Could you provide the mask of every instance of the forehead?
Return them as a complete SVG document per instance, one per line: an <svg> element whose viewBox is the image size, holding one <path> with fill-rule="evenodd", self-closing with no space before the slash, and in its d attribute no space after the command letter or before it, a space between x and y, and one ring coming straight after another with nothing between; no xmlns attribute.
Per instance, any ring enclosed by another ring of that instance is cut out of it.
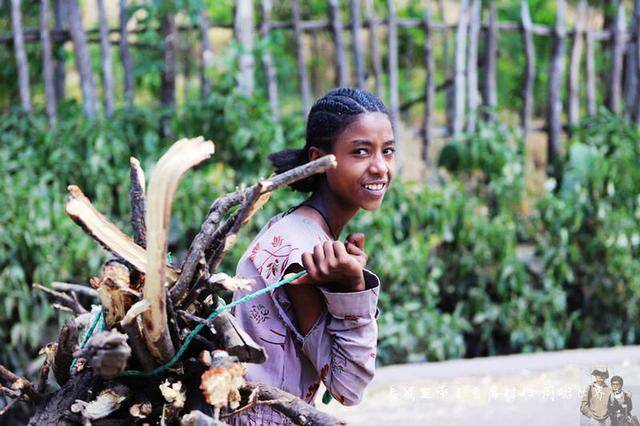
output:
<svg viewBox="0 0 640 426"><path fill-rule="evenodd" d="M379 112L359 114L353 123L347 126L343 132L338 136L337 141L345 141L349 142L355 140L366 140L378 142L386 142L394 139L393 132L389 118L386 114Z"/></svg>

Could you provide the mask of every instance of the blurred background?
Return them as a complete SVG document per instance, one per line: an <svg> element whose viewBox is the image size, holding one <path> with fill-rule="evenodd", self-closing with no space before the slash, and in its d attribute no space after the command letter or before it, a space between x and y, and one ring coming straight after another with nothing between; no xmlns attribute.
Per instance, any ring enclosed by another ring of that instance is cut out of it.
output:
<svg viewBox="0 0 640 426"><path fill-rule="evenodd" d="M359 213L347 231L366 232L370 266L381 278L378 361L380 365L567 349L638 344L640 337L637 318L640 295L640 81L640 1L448 0L161 1L157 0L0 0L0 324L0 363L29 378L39 370L39 348L52 340L69 314L55 309L31 284L50 286L53 281L87 284L108 257L64 212L68 184L78 184L99 210L124 230L129 231L129 156L139 158L146 173L175 139L201 135L217 144L214 159L188 173L178 190L171 220L170 253L178 266L215 197L272 173L266 155L287 147L303 147L305 113L316 98L337 85L357 86L378 94L390 109L399 148L399 175L379 211ZM301 201L300 195L281 189L241 233L241 241L224 261L223 270L233 274L238 258L269 217Z"/></svg>

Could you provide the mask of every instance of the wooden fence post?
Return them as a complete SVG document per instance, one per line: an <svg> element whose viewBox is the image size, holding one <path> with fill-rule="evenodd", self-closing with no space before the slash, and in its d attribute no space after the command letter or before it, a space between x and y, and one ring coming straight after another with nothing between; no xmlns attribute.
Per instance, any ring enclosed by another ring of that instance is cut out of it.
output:
<svg viewBox="0 0 640 426"><path fill-rule="evenodd" d="M178 50L182 64L183 98L186 101L189 97L192 65L193 49L193 44L192 29L188 27L181 33L179 32L180 38L179 36Z"/></svg>
<svg viewBox="0 0 640 426"><path fill-rule="evenodd" d="M521 0L521 14L523 42L525 49L526 62L523 92L523 104L521 121L525 140L529 134L534 103L533 91L535 80L536 65L535 48L533 42L532 27L532 23L528 5L528 0Z"/></svg>
<svg viewBox="0 0 640 426"><path fill-rule="evenodd" d="M485 41L485 77L483 86L483 104L487 109L484 116L485 120L495 120L495 109L497 106L497 74L496 70L497 58L497 46L498 34L497 21L496 0L491 0L489 7L489 21Z"/></svg>
<svg viewBox="0 0 640 426"><path fill-rule="evenodd" d="M211 92L211 84L206 75L206 70L213 65L213 53L209 37L210 28L211 26L207 8L201 8L199 15L199 23L201 47L200 68L200 85L202 98L206 98Z"/></svg>
<svg viewBox="0 0 640 426"><path fill-rule="evenodd" d="M478 108L480 105L480 98L478 90L478 42L480 35L481 11L481 5L480 0L471 0L471 4L469 14L469 23L467 63L467 76L466 80L467 86L467 109L468 113L467 120L467 131L471 132L475 131L476 125Z"/></svg>
<svg viewBox="0 0 640 426"><path fill-rule="evenodd" d="M612 48L611 55L611 67L609 81L609 87L607 101L607 107L616 114L620 113L621 107L622 89L621 85L622 81L622 72L625 37L625 13L624 4L620 2L616 11L616 16L611 31Z"/></svg>
<svg viewBox="0 0 640 426"><path fill-rule="evenodd" d="M69 29L74 48L76 66L80 77L81 86L83 97L83 104L85 113L91 118L95 118L97 111L97 100L88 47L86 34L83 28L77 0L68 0L68 7Z"/></svg>
<svg viewBox="0 0 640 426"><path fill-rule="evenodd" d="M468 0L462 0L459 21L456 31L454 83L454 93L453 97L454 104L452 122L452 131L453 135L458 135L463 129L464 123L466 86L465 82L466 70L466 54L467 32L469 12L468 9Z"/></svg>
<svg viewBox="0 0 640 426"><path fill-rule="evenodd" d="M50 123L55 123L57 119L56 97L53 76L54 72L53 67L52 48L50 34L49 19L50 15L49 8L49 0L40 0L40 6L39 23L43 62L43 78L45 90L46 104L46 109Z"/></svg>
<svg viewBox="0 0 640 426"><path fill-rule="evenodd" d="M103 85L105 108L105 112L107 116L111 115L114 107L113 88L113 79L112 62L111 49L109 41L108 26L106 20L106 15L104 5L104 0L97 0L100 40L100 48L103 71Z"/></svg>
<svg viewBox="0 0 640 426"><path fill-rule="evenodd" d="M66 76L64 60L61 58L61 54L64 48L62 43L57 43L56 51L55 55L54 80L55 93L56 97L56 102L62 102L66 97L65 92ZM54 29L57 31L62 31L68 26L67 13L68 5L66 0L54 0Z"/></svg>
<svg viewBox="0 0 640 426"><path fill-rule="evenodd" d="M270 44L264 50L262 56L262 61L266 78L267 86L267 90L272 116L275 121L279 121L280 117L280 112L278 92L276 70L270 50ZM262 0L262 17L260 33L262 38L267 40L270 36L271 26L271 16L273 4L271 0Z"/></svg>
<svg viewBox="0 0 640 426"><path fill-rule="evenodd" d="M626 59L624 77L625 75L624 87L623 91L627 108L627 115L633 120L636 116L636 99L638 91L638 58L637 34L640 27L638 24L638 9L640 6L640 0L634 0L633 5L632 24L629 33L630 37L626 46Z"/></svg>
<svg viewBox="0 0 640 426"><path fill-rule="evenodd" d="M254 89L254 66L253 49L254 45L253 24L253 4L252 0L236 0L236 10L234 22L234 29L235 35L241 47L241 51L238 59L239 71L239 87L242 92L248 95L252 93Z"/></svg>
<svg viewBox="0 0 640 426"><path fill-rule="evenodd" d="M383 99L382 80L382 63L378 41L377 21L376 18L373 0L365 0L365 3L369 32L372 67L375 81L375 92L378 98Z"/></svg>
<svg viewBox="0 0 640 426"><path fill-rule="evenodd" d="M22 108L29 113L31 110L31 106L29 82L29 72L24 40L21 12L20 8L21 6L20 0L11 0L11 17L13 33L14 47L16 61L18 74L19 92Z"/></svg>
<svg viewBox="0 0 640 426"><path fill-rule="evenodd" d="M433 54L432 28L429 8L428 4L425 10L423 22L425 34L424 57L426 72L424 99L425 104L422 133L423 144L422 149L422 159L427 165L429 158L429 148L431 140L431 131L433 106L435 94L435 64Z"/></svg>
<svg viewBox="0 0 640 426"><path fill-rule="evenodd" d="M640 82L638 76L640 76L640 0L634 0L634 19L636 30L634 34L635 42L635 46L636 68L629 71L636 74L637 87L636 89L634 111L635 113L633 117L635 123L640 125Z"/></svg>
<svg viewBox="0 0 640 426"><path fill-rule="evenodd" d="M361 28L362 24L361 13L361 4L360 0L350 0L351 21L352 37L352 41L353 45L357 87L364 90L366 85L365 80L365 71L363 54L362 49L362 45Z"/></svg>
<svg viewBox="0 0 640 426"><path fill-rule="evenodd" d="M573 39L571 49L569 66L568 89L568 100L567 111L569 128L570 130L578 124L580 112L579 97L579 85L580 67L584 34L583 25L586 15L587 5L585 0L581 0L579 7L578 15L575 22Z"/></svg>
<svg viewBox="0 0 640 426"><path fill-rule="evenodd" d="M308 75L306 67L306 57L303 44L303 32L301 26L301 14L299 0L292 0L292 11L294 34L299 83L302 100L303 110L306 117L311 108L311 98Z"/></svg>
<svg viewBox="0 0 640 426"><path fill-rule="evenodd" d="M388 23L388 44L389 68L388 72L389 76L390 105L391 113L391 120L394 131L398 132L399 116L398 72L398 49L397 28L397 24L394 0L387 0L388 12L389 16Z"/></svg>
<svg viewBox="0 0 640 426"><path fill-rule="evenodd" d="M559 180L561 163L560 159L561 151L560 147L562 127L561 121L562 109L562 86L564 55L564 42L566 30L565 25L565 0L557 0L557 9L556 20L553 32L552 53L550 64L548 92L548 104L547 117L548 137L547 156L548 174Z"/></svg>
<svg viewBox="0 0 640 426"><path fill-rule="evenodd" d="M587 109L589 115L593 117L597 114L596 95L596 83L595 60L595 43L593 31L588 30L586 33L586 87Z"/></svg>
<svg viewBox="0 0 640 426"><path fill-rule="evenodd" d="M349 78L348 64L346 60L345 54L343 32L343 28L340 10L339 0L329 0L329 13L335 49L336 81L336 85L341 87L348 86Z"/></svg>
<svg viewBox="0 0 640 426"><path fill-rule="evenodd" d="M172 11L166 11L167 15L162 17L160 26L161 36L164 42L163 55L164 66L161 73L161 102L164 107L173 107L175 104L175 90L176 68L176 54L177 34L175 21L175 17Z"/></svg>
<svg viewBox="0 0 640 426"><path fill-rule="evenodd" d="M129 107L133 106L134 90L134 80L132 60L129 47L128 39L128 35L126 27L127 23L127 11L126 0L119 0L119 31L120 39L119 43L121 60L123 65L124 81L124 95L127 106Z"/></svg>

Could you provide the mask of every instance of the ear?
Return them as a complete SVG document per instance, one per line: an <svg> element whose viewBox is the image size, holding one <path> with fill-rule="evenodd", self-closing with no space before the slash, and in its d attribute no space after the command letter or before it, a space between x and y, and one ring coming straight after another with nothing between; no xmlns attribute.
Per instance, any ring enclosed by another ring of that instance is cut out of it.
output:
<svg viewBox="0 0 640 426"><path fill-rule="evenodd" d="M313 161L317 159L326 155L328 154L325 151L320 148L316 147L310 147L308 153L309 157L309 161Z"/></svg>

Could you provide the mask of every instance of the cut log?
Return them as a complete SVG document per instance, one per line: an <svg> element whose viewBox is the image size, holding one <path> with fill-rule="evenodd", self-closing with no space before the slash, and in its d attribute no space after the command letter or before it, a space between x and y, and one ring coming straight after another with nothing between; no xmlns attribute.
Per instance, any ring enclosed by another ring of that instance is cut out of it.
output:
<svg viewBox="0 0 640 426"><path fill-rule="evenodd" d="M166 291L165 282L169 275L166 266L166 259L168 230L172 202L182 175L192 167L209 158L214 152L214 144L201 137L193 139L183 139L177 142L163 155L154 168L150 179L147 197L148 207L146 211L145 222L147 226L147 248L146 253L148 270L146 274L143 295L150 303L150 310L142 313L143 325L143 331L149 351L159 361L166 362L174 355L175 351L171 342L167 326L166 303Z"/></svg>
<svg viewBox="0 0 640 426"><path fill-rule="evenodd" d="M346 425L346 423L318 410L300 399L278 388L269 385L247 382L242 388L243 392L249 393L252 397L248 405L237 410L229 414L220 416L224 419L232 416L245 410L255 405L268 405L288 417L297 425Z"/></svg>
<svg viewBox="0 0 640 426"><path fill-rule="evenodd" d="M147 257L144 249L136 244L130 237L126 235L110 221L96 210L89 200L82 192L78 186L71 185L67 188L71 193L71 197L65 207L66 213L89 235L100 244L103 248L126 261L143 273L147 273ZM178 276L178 272L169 265L166 266L166 277L171 282L175 282Z"/></svg>
<svg viewBox="0 0 640 426"><path fill-rule="evenodd" d="M93 335L82 350L78 351L73 355L79 358L84 358L98 376L107 379L113 379L123 372L131 355L131 349L127 342L127 335L114 331L103 331Z"/></svg>
<svg viewBox="0 0 640 426"><path fill-rule="evenodd" d="M73 354L76 349L79 335L79 330L72 318L65 323L60 332L57 343L57 349L54 357L52 370L58 384L58 385L63 386L68 380L70 376L70 370L73 359Z"/></svg>
<svg viewBox="0 0 640 426"><path fill-rule="evenodd" d="M149 309L150 305L148 301L144 299L131 306L120 323L121 326L129 338L128 342L134 355L144 371L152 370L154 366L151 355L146 346L145 340L140 330L138 318L143 312Z"/></svg>
<svg viewBox="0 0 640 426"><path fill-rule="evenodd" d="M224 312L213 319L212 324L216 332L215 336L218 340L222 348L227 351L230 355L235 356L242 362L246 362L258 364L264 363L267 358L267 354L264 348L256 343L244 330L238 326L237 321L229 312Z"/></svg>

